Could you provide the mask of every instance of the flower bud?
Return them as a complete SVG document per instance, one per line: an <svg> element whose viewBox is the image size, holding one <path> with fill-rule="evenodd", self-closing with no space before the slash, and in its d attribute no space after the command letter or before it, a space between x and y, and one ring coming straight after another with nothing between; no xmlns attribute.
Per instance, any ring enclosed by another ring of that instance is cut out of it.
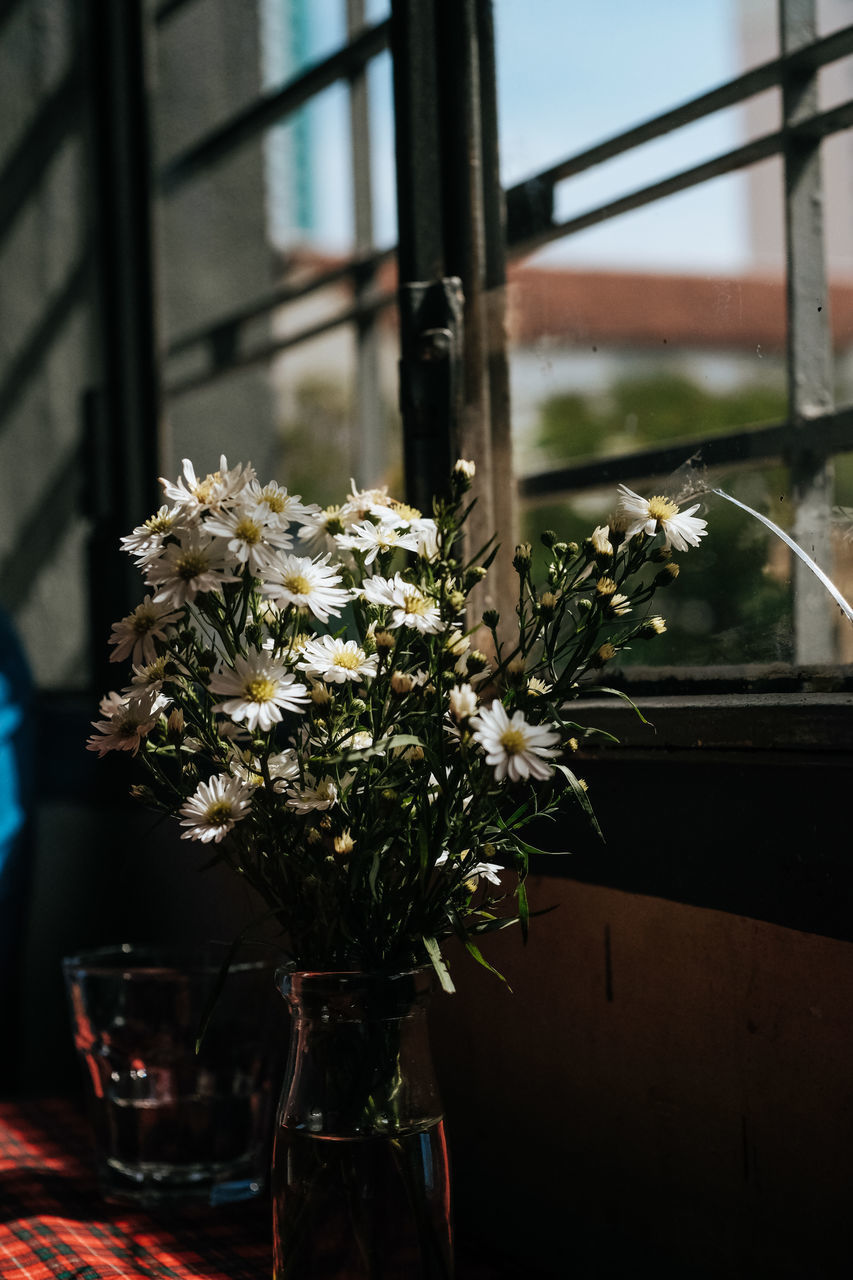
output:
<svg viewBox="0 0 853 1280"><path fill-rule="evenodd" d="M678 576L680 571L680 566L675 561L669 561L664 567L654 578L653 585L655 589L666 587L672 584Z"/></svg>
<svg viewBox="0 0 853 1280"><path fill-rule="evenodd" d="M540 595L538 603L540 613L545 619L553 617L557 603L557 597L553 592L545 591Z"/></svg>
<svg viewBox="0 0 853 1280"><path fill-rule="evenodd" d="M488 665L488 659L480 650L474 649L468 655L466 662L468 673L475 673L484 670Z"/></svg>
<svg viewBox="0 0 853 1280"><path fill-rule="evenodd" d="M542 532L540 536L540 540L543 546L549 550L554 547L558 540L558 535L552 530L549 529Z"/></svg>
<svg viewBox="0 0 853 1280"><path fill-rule="evenodd" d="M396 637L389 631L382 630L374 633L373 638L377 651L388 650L393 649L396 643Z"/></svg>
<svg viewBox="0 0 853 1280"><path fill-rule="evenodd" d="M350 704L351 710L357 715L363 714L367 709L367 705L363 699L357 698L353 698Z"/></svg>
<svg viewBox="0 0 853 1280"><path fill-rule="evenodd" d="M448 594L448 602L454 611L459 612L464 608L466 600L465 594L462 591L456 590Z"/></svg>
<svg viewBox="0 0 853 1280"><path fill-rule="evenodd" d="M506 671L507 678L510 683L518 683L523 677L525 673L525 662L523 658L519 656L514 658L507 664Z"/></svg>
<svg viewBox="0 0 853 1280"><path fill-rule="evenodd" d="M513 567L521 574L526 574L529 570L532 549L529 543L516 545L513 561Z"/></svg>
<svg viewBox="0 0 853 1280"><path fill-rule="evenodd" d="M663 634L667 630L664 618L659 615L655 615L647 619L642 625L638 633L641 637L648 638Z"/></svg>
<svg viewBox="0 0 853 1280"><path fill-rule="evenodd" d="M391 687L394 692L398 694L404 694L410 692L414 686L414 680L411 674L397 670L392 673L390 681Z"/></svg>
<svg viewBox="0 0 853 1280"><path fill-rule="evenodd" d="M347 829L341 833L334 837L333 844L334 849L337 854L345 855L350 853L354 848L355 842L349 830Z"/></svg>
<svg viewBox="0 0 853 1280"><path fill-rule="evenodd" d="M479 566L473 566L465 572L464 585L466 591L470 591L475 586L486 577L486 570Z"/></svg>
<svg viewBox="0 0 853 1280"><path fill-rule="evenodd" d="M616 656L617 650L610 642L604 642L595 653L590 660L590 665L594 667L602 667L607 662Z"/></svg>
<svg viewBox="0 0 853 1280"><path fill-rule="evenodd" d="M499 623L500 616L497 610L490 609L485 611L484 611L482 620L484 625L491 630L496 629Z"/></svg>

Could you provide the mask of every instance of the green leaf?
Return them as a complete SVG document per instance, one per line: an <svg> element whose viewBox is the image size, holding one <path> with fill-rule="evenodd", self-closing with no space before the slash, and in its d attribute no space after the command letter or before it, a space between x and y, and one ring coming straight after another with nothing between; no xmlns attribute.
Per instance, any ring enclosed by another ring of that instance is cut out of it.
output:
<svg viewBox="0 0 853 1280"><path fill-rule="evenodd" d="M508 991L512 992L512 989L503 974L487 961L471 938L466 936L465 941L466 949L477 962L491 973L500 979L506 986Z"/></svg>
<svg viewBox="0 0 853 1280"><path fill-rule="evenodd" d="M526 888L524 881L520 879L517 886L516 894L518 903L519 919L522 935L522 939L526 945L528 938L529 916L529 906Z"/></svg>
<svg viewBox="0 0 853 1280"><path fill-rule="evenodd" d="M604 837L586 791L581 785L576 775L565 765L557 764L556 768L565 776L579 804L586 814L594 831L604 843Z"/></svg>
<svg viewBox="0 0 853 1280"><path fill-rule="evenodd" d="M596 685L595 688L596 693L603 693L615 695L624 701L636 714L642 723L649 726L656 731L654 725L644 717L640 710L627 693L615 687L601 686Z"/></svg>
<svg viewBox="0 0 853 1280"><path fill-rule="evenodd" d="M498 822L501 829L516 847L518 851L526 856L568 856L571 851L551 850L543 850L524 841L513 831L506 827L502 820L498 816ZM558 765L557 768L565 768Z"/></svg>
<svg viewBox="0 0 853 1280"><path fill-rule="evenodd" d="M431 962L440 982L442 988L447 994L452 994L456 991L448 969L441 953L439 945L435 937L424 936L423 941Z"/></svg>

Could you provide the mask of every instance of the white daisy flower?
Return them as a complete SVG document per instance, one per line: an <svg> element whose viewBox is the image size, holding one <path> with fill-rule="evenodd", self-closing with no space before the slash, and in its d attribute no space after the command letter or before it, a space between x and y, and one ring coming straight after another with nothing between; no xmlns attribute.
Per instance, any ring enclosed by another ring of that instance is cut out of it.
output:
<svg viewBox="0 0 853 1280"><path fill-rule="evenodd" d="M336 536L345 532L345 508L339 505L331 505L322 510L317 508L299 521L298 539L303 545L302 549L315 556L336 550Z"/></svg>
<svg viewBox="0 0 853 1280"><path fill-rule="evenodd" d="M228 763L230 776L237 779L248 787L255 789L264 784L264 778L260 762L257 757L249 748L241 748L235 744L229 754Z"/></svg>
<svg viewBox="0 0 853 1280"><path fill-rule="evenodd" d="M133 675L131 683L123 692L128 699L139 698L147 692L160 693L166 674L166 658L164 654L145 666L133 666ZM162 695L163 707L171 705L173 700Z"/></svg>
<svg viewBox="0 0 853 1280"><path fill-rule="evenodd" d="M418 537L411 531L398 529L395 524L381 521L377 524L366 521L354 526L352 533L337 535L336 542L340 549L363 553L365 566L371 564L380 552L384 553L398 549L418 551Z"/></svg>
<svg viewBox="0 0 853 1280"><path fill-rule="evenodd" d="M483 878L500 887L501 883L499 876L505 869L502 865L488 862L481 862L464 868L466 882L475 882L471 887L475 887L478 880ZM445 850L434 863L436 867L445 866L450 860L450 854ZM459 856L458 861L462 862L468 854L467 850Z"/></svg>
<svg viewBox="0 0 853 1280"><path fill-rule="evenodd" d="M389 506L375 505L370 509L370 515L384 524L390 523L397 529L406 531L415 537L417 554L430 560L438 554L437 527L435 520L424 516L418 509L392 499Z"/></svg>
<svg viewBox="0 0 853 1280"><path fill-rule="evenodd" d="M92 735L87 742L87 749L95 751L101 756L112 750L122 750L137 754L141 741L156 725L160 712L169 703L154 691L146 691L137 697L131 698L113 691L100 701L99 708L104 719L91 723L101 736Z"/></svg>
<svg viewBox="0 0 853 1280"><path fill-rule="evenodd" d="M219 590L225 582L237 581L236 576L228 573L223 565L221 555L211 536L196 529L191 529L182 534L179 542L168 544L159 557L147 562L146 583L159 588L154 597L154 602L176 606L182 606L195 600L196 594Z"/></svg>
<svg viewBox="0 0 853 1280"><path fill-rule="evenodd" d="M450 710L454 718L459 722L466 720L475 715L479 705L477 695L470 684L466 683L459 686L453 687L449 693Z"/></svg>
<svg viewBox="0 0 853 1280"><path fill-rule="evenodd" d="M516 711L510 720L500 700L496 699L489 708L483 708L470 722L474 732L473 736L485 752L487 764L494 768L496 780L501 781L508 777L512 782L529 778L546 779L553 773L553 766L548 760L557 754L558 732L543 726L530 725L521 711Z"/></svg>
<svg viewBox="0 0 853 1280"><path fill-rule="evenodd" d="M367 655L354 640L337 639L326 634L306 641L297 666L313 679L321 679L328 683L342 684L348 681L358 681L372 679L377 675L377 654Z"/></svg>
<svg viewBox="0 0 853 1280"><path fill-rule="evenodd" d="M250 504L265 516L267 523L284 530L293 523L315 518L320 514L320 508L315 504L304 504L299 495L290 495L286 488L274 482L270 482L262 487L258 480L252 480L247 486L242 496L243 504Z"/></svg>
<svg viewBox="0 0 853 1280"><path fill-rule="evenodd" d="M287 530L266 517L264 511L256 507L246 507L242 502L238 507L221 512L203 521L202 528L207 532L227 540L227 549L240 565L248 565L254 574L262 574L264 564L268 563L269 548L288 549L292 544L292 538Z"/></svg>
<svg viewBox="0 0 853 1280"><path fill-rule="evenodd" d="M223 667L212 675L208 684L212 693L230 695L213 707L214 711L222 711L233 720L244 723L251 733L258 729L265 733L282 719L282 710L303 711L308 700L308 690L283 666L272 660L267 653L255 651L248 658L240 655L235 658L233 668Z"/></svg>
<svg viewBox="0 0 853 1280"><path fill-rule="evenodd" d="M469 869L466 869L466 877L474 880L485 879L499 887L501 886L500 874L506 869L500 864L485 862L479 862Z"/></svg>
<svg viewBox="0 0 853 1280"><path fill-rule="evenodd" d="M437 557L439 552L438 541L438 533L436 521L426 516L412 522L410 526L411 532L417 537L417 554L423 558L431 560Z"/></svg>
<svg viewBox="0 0 853 1280"><path fill-rule="evenodd" d="M614 549L610 539L610 531L608 526L597 526L590 536L590 541L594 550L598 555L611 556L614 554Z"/></svg>
<svg viewBox="0 0 853 1280"><path fill-rule="evenodd" d="M328 565L329 554L315 559L285 554L266 566L261 591L281 607L289 605L308 610L321 622L326 622L330 616L338 617L351 598L350 591L340 586L342 580L337 565Z"/></svg>
<svg viewBox="0 0 853 1280"><path fill-rule="evenodd" d="M185 458L182 463L183 477L174 483L161 476L160 481L166 497L185 511L195 514L206 508L216 509L224 502L235 498L247 484L256 478L254 470L250 465L244 468L241 463L229 470L225 454L220 456L220 465L218 470L199 479L190 460Z"/></svg>
<svg viewBox="0 0 853 1280"><path fill-rule="evenodd" d="M116 663L130 657L133 664L144 665L154 662L158 656L155 640L166 641L168 633L168 628L181 617L180 613L171 611L168 605L155 603L150 595L146 595L142 603L120 621L113 624L109 642L116 647L109 660Z"/></svg>
<svg viewBox="0 0 853 1280"><path fill-rule="evenodd" d="M346 500L342 512L345 525L349 528L360 522L365 520L366 516L377 509L388 511L393 501L387 493L387 486L359 490L356 486L355 480L351 478L351 491Z"/></svg>
<svg viewBox="0 0 853 1280"><path fill-rule="evenodd" d="M300 814L316 811L329 810L338 800L338 788L332 778L325 777L317 781L312 775L306 774L306 786L301 787L290 784L285 793L285 803L287 807Z"/></svg>
<svg viewBox="0 0 853 1280"><path fill-rule="evenodd" d="M150 517L141 525L134 528L131 534L120 539L120 544L123 549L136 558L137 562L141 565L148 559L159 553L167 536L177 530L184 516L180 510L163 504L156 513Z"/></svg>
<svg viewBox="0 0 853 1280"><path fill-rule="evenodd" d="M300 771L298 752L288 748L283 751L269 756L267 762L267 768L273 783L273 790L277 792L285 791L288 785L299 777Z"/></svg>
<svg viewBox="0 0 853 1280"><path fill-rule="evenodd" d="M689 546L698 546L701 538L707 534L707 521L693 516L700 504L695 504L684 512L680 512L678 505L668 498L658 495L646 500L621 483L618 487L620 496L616 516L617 525L629 539L641 531L652 537L659 527L664 534L666 546L672 545L677 551L686 552Z"/></svg>
<svg viewBox="0 0 853 1280"><path fill-rule="evenodd" d="M407 626L428 635L441 632L445 626L441 619L439 610L434 601L413 584L406 581L399 572L391 580L375 576L365 580L362 587L362 595L370 603L391 608L391 617L386 626L393 628Z"/></svg>
<svg viewBox="0 0 853 1280"><path fill-rule="evenodd" d="M180 825L189 828L182 835L181 839L190 839L208 843L218 843L232 830L236 823L247 816L251 806L252 786L236 777L224 773L211 777L209 781L200 783L194 795L188 799L179 811L182 816Z"/></svg>

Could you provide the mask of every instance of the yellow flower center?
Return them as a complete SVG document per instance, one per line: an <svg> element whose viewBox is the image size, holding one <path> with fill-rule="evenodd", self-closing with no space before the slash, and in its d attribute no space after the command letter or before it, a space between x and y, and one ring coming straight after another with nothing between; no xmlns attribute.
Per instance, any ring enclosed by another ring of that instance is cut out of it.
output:
<svg viewBox="0 0 853 1280"><path fill-rule="evenodd" d="M176 575L183 580L188 582L205 572L209 566L206 556L198 551L187 551L177 559L175 565Z"/></svg>
<svg viewBox="0 0 853 1280"><path fill-rule="evenodd" d="M299 573L293 573L286 576L283 582L284 589L294 596L310 594L311 584L305 576Z"/></svg>
<svg viewBox="0 0 853 1280"><path fill-rule="evenodd" d="M606 577L602 577L596 581L596 590L599 595L604 596L613 595L616 591L617 584L613 579Z"/></svg>
<svg viewBox="0 0 853 1280"><path fill-rule="evenodd" d="M261 541L262 533L261 527L255 522L250 517L246 516L239 521L235 528L236 537L252 547Z"/></svg>
<svg viewBox="0 0 853 1280"><path fill-rule="evenodd" d="M334 665L343 669L350 670L356 670L364 659L366 655L359 649L353 650L347 649L343 649L334 657Z"/></svg>
<svg viewBox="0 0 853 1280"><path fill-rule="evenodd" d="M286 505L286 497L277 491L264 492L262 495L262 501L273 514L280 514L284 512Z"/></svg>
<svg viewBox="0 0 853 1280"><path fill-rule="evenodd" d="M173 514L169 513L164 515L157 514L147 519L144 523L144 528L149 532L153 534L167 533L171 529L174 519Z"/></svg>
<svg viewBox="0 0 853 1280"><path fill-rule="evenodd" d="M232 808L230 802L223 799L212 804L207 811L205 816L207 825L219 827L228 825L232 818Z"/></svg>
<svg viewBox="0 0 853 1280"><path fill-rule="evenodd" d="M393 501L391 505L394 512L402 519L409 521L421 518L421 512L416 508L401 502Z"/></svg>
<svg viewBox="0 0 853 1280"><path fill-rule="evenodd" d="M525 749L526 744L525 737L522 731L518 728L508 727L502 734L500 738L500 743L508 755L512 756L522 753Z"/></svg>
<svg viewBox="0 0 853 1280"><path fill-rule="evenodd" d="M261 703L273 700L276 692L276 683L265 676L255 676L246 681L243 687L247 699L256 703Z"/></svg>
<svg viewBox="0 0 853 1280"><path fill-rule="evenodd" d="M221 482L222 478L221 473L219 471L207 475L202 481L198 481L195 486L193 492L198 501L203 504L207 504L215 496L218 486Z"/></svg>
<svg viewBox="0 0 853 1280"><path fill-rule="evenodd" d="M403 600L403 607L406 614L412 614L420 616L425 616L429 611L431 606L429 600L418 592L414 591L410 591L405 593Z"/></svg>
<svg viewBox="0 0 853 1280"><path fill-rule="evenodd" d="M147 612L133 614L132 624L132 628L135 634L139 636L145 635L155 624L156 619L154 614Z"/></svg>
<svg viewBox="0 0 853 1280"><path fill-rule="evenodd" d="M650 516L660 522L668 520L675 516L679 510L678 505L665 497L660 495L651 497L648 501L648 510Z"/></svg>

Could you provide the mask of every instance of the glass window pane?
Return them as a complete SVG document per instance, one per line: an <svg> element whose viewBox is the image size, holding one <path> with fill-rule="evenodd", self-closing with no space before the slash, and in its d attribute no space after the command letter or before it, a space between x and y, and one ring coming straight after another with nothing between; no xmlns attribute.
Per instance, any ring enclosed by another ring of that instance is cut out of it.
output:
<svg viewBox="0 0 853 1280"><path fill-rule="evenodd" d="M675 106L727 80L753 60L741 43L741 7L732 0L696 0L688 5L674 5L667 0L652 0L640 5L627 0L609 0L580 7L561 0L537 0L533 8L522 0L496 0L495 9L502 175L508 186L597 142Z"/></svg>

